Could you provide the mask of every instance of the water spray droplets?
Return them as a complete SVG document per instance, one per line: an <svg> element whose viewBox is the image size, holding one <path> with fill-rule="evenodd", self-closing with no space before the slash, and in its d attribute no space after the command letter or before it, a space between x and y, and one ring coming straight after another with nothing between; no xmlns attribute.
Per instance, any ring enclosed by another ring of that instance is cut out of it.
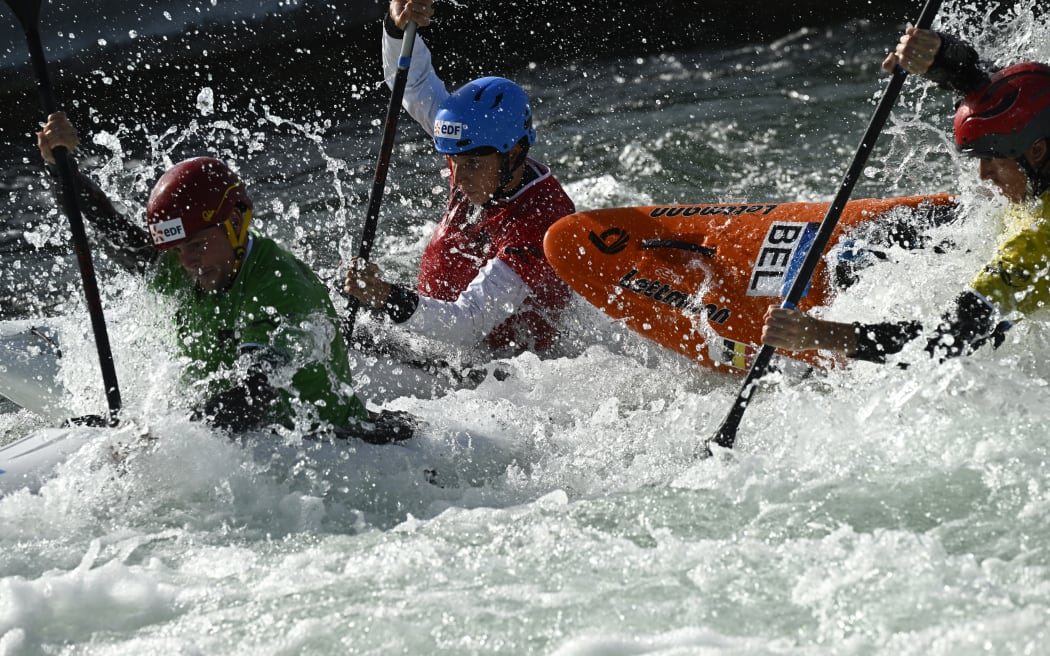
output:
<svg viewBox="0 0 1050 656"><path fill-rule="evenodd" d="M214 91L209 87L203 87L198 94L196 101L196 106L201 116L210 116L214 111Z"/></svg>

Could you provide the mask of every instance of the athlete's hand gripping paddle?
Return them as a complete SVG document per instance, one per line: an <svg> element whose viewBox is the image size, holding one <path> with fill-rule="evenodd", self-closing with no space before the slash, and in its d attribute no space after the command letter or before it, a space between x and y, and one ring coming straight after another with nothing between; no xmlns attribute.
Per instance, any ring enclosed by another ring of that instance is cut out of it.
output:
<svg viewBox="0 0 1050 656"><path fill-rule="evenodd" d="M830 239L842 212L866 164L867 160L900 92L908 72L898 66L885 90L838 191L825 216L781 307L793 309L802 297ZM764 344L751 366L735 401L716 434L702 445L699 455L704 458L711 455L709 444L713 442L722 448L733 448L738 428L759 380L768 370L775 348ZM915 27L928 30L940 6L942 0L927 0Z"/></svg>
<svg viewBox="0 0 1050 656"><path fill-rule="evenodd" d="M362 264L369 260L376 234L380 209L403 97L407 81L417 26L415 22L409 21L404 32L397 70L386 115L386 120L364 224L358 250L358 259ZM344 337L348 346L352 348L352 337L358 308L361 303L351 296L348 300L348 314L343 324Z"/></svg>
<svg viewBox="0 0 1050 656"><path fill-rule="evenodd" d="M109 423L115 425L122 404L92 259L81 212L72 168L65 147L57 147L53 149L56 169L60 179L63 210L69 220L74 248L77 258L101 367L109 411ZM58 110L55 99L37 24L40 11L40 0L5 0L20 22L27 38L31 62L37 82L43 108L46 117Z"/></svg>

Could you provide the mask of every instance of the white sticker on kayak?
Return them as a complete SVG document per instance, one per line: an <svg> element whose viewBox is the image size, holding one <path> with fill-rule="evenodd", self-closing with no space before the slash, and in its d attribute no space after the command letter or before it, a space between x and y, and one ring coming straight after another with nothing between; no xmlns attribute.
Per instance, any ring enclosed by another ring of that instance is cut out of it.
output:
<svg viewBox="0 0 1050 656"><path fill-rule="evenodd" d="M773 222L762 244L752 269L752 273L747 292L747 296L785 296L799 270L819 227L818 223Z"/></svg>
<svg viewBox="0 0 1050 656"><path fill-rule="evenodd" d="M185 238L183 223L181 217L149 225L150 232L154 245L158 246Z"/></svg>
<svg viewBox="0 0 1050 656"><path fill-rule="evenodd" d="M441 120L436 120L434 124L434 133L435 137L459 140L462 136L465 127L462 123L445 121Z"/></svg>

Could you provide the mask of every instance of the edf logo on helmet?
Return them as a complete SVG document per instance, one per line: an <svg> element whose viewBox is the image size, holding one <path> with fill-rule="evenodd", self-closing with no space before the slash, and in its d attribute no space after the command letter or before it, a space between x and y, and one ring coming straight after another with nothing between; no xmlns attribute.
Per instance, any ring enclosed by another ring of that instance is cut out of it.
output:
<svg viewBox="0 0 1050 656"><path fill-rule="evenodd" d="M196 157L178 163L166 171L156 183L147 203L147 223L155 248L165 250L209 227L225 223L230 241L235 251L245 247L253 204L240 178L223 161L210 157ZM231 222L233 208L243 213L238 233L233 232Z"/></svg>
<svg viewBox="0 0 1050 656"><path fill-rule="evenodd" d="M181 217L169 220L148 225L154 246L160 246L169 242L181 240L186 236Z"/></svg>
<svg viewBox="0 0 1050 656"><path fill-rule="evenodd" d="M434 134L443 138L456 139L460 139L466 127L463 123L440 120L436 120L434 124Z"/></svg>

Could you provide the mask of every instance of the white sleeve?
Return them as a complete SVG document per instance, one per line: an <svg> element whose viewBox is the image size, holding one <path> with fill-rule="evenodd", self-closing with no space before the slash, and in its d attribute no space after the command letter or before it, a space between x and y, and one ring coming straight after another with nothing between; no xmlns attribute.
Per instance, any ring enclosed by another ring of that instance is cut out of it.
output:
<svg viewBox="0 0 1050 656"><path fill-rule="evenodd" d="M417 33L415 39L402 106L432 137L434 119L441 105L450 94L434 70L429 49ZM382 39L382 49L385 83L392 88L395 80L402 41L389 36L384 29Z"/></svg>
<svg viewBox="0 0 1050 656"><path fill-rule="evenodd" d="M531 290L511 267L497 257L488 262L454 302L444 301L420 296L417 308L408 320L401 325L415 332L464 348L471 348L482 342L487 335L515 312L525 299L530 296Z"/></svg>

